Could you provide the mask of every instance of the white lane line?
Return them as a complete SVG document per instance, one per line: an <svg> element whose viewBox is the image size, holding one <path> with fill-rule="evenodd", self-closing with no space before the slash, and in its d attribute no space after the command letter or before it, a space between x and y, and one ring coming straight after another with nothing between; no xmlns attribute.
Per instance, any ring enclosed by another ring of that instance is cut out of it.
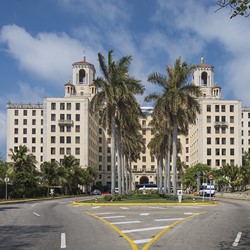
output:
<svg viewBox="0 0 250 250"><path fill-rule="evenodd" d="M34 212L33 213L33 214L39 217L40 215Z"/></svg>
<svg viewBox="0 0 250 250"><path fill-rule="evenodd" d="M101 207L99 206L94 206L96 207L92 207L92 209L96 209Z"/></svg>
<svg viewBox="0 0 250 250"><path fill-rule="evenodd" d="M150 207L148 208L157 209L164 209L164 210L168 208L166 207L160 207L154 206L156 207Z"/></svg>
<svg viewBox="0 0 250 250"><path fill-rule="evenodd" d="M149 215L149 213L141 213L140 216L145 216Z"/></svg>
<svg viewBox="0 0 250 250"><path fill-rule="evenodd" d="M233 244L231 245L234 246L238 246L242 233L243 232L238 232L238 233Z"/></svg>
<svg viewBox="0 0 250 250"><path fill-rule="evenodd" d="M130 209L127 207L120 207L120 209Z"/></svg>
<svg viewBox="0 0 250 250"><path fill-rule="evenodd" d="M114 222L109 224L115 224L113 225L117 224L115 225L122 224L128 224L141 223L140 221L125 221L121 222Z"/></svg>
<svg viewBox="0 0 250 250"><path fill-rule="evenodd" d="M196 213L188 212L184 212L184 215L191 215Z"/></svg>
<svg viewBox="0 0 250 250"><path fill-rule="evenodd" d="M152 240L152 238L148 238L150 239L144 239L136 240L132 241L136 244L141 244L146 243Z"/></svg>
<svg viewBox="0 0 250 250"><path fill-rule="evenodd" d="M104 212L102 213L95 213L95 215L110 215L115 213L108 212Z"/></svg>
<svg viewBox="0 0 250 250"><path fill-rule="evenodd" d="M163 229L168 227L168 225L164 226L154 227L144 228L134 229L128 230L124 230L121 232L126 233L138 232L145 231L156 230Z"/></svg>
<svg viewBox="0 0 250 250"><path fill-rule="evenodd" d="M33 203L32 208L36 206L36 204L34 204Z"/></svg>
<svg viewBox="0 0 250 250"><path fill-rule="evenodd" d="M122 218L127 216L107 216L106 217L102 217L103 219L107 219L118 218Z"/></svg>
<svg viewBox="0 0 250 250"><path fill-rule="evenodd" d="M66 237L65 233L61 233L61 248L66 248Z"/></svg>
<svg viewBox="0 0 250 250"><path fill-rule="evenodd" d="M153 221L169 221L178 220L185 219L183 218L169 218L167 219L156 219Z"/></svg>

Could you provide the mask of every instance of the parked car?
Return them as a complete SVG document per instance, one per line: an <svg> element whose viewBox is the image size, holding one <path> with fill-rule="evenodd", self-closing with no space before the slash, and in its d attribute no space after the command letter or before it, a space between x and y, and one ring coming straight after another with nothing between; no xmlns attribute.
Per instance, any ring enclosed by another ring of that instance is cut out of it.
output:
<svg viewBox="0 0 250 250"><path fill-rule="evenodd" d="M94 189L91 194L94 195L101 195L102 194L100 190L96 189Z"/></svg>

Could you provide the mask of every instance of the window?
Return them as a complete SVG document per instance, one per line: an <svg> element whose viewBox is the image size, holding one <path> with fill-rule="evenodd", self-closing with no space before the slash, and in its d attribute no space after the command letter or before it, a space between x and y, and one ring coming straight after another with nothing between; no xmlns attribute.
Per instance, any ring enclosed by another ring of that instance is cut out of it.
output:
<svg viewBox="0 0 250 250"><path fill-rule="evenodd" d="M211 116L207 116L207 123L211 123Z"/></svg>
<svg viewBox="0 0 250 250"><path fill-rule="evenodd" d="M15 110L14 113L15 116L18 116L18 110Z"/></svg>
<svg viewBox="0 0 250 250"><path fill-rule="evenodd" d="M32 137L32 143L36 143L36 138L34 137Z"/></svg>
<svg viewBox="0 0 250 250"><path fill-rule="evenodd" d="M23 119L23 125L27 125L27 119Z"/></svg>
<svg viewBox="0 0 250 250"><path fill-rule="evenodd" d="M109 165L107 165L107 171L111 171L111 166Z"/></svg>
<svg viewBox="0 0 250 250"><path fill-rule="evenodd" d="M14 143L18 143L18 137L15 137L14 139Z"/></svg>
<svg viewBox="0 0 250 250"><path fill-rule="evenodd" d="M60 114L60 120L65 120L65 115L64 114Z"/></svg>
<svg viewBox="0 0 250 250"><path fill-rule="evenodd" d="M211 127L207 127L207 134L211 134Z"/></svg>
<svg viewBox="0 0 250 250"><path fill-rule="evenodd" d="M32 130L32 134L36 134L36 129L34 127Z"/></svg>
<svg viewBox="0 0 250 250"><path fill-rule="evenodd" d="M221 132L222 134L226 134L226 127L221 127Z"/></svg>
<svg viewBox="0 0 250 250"><path fill-rule="evenodd" d="M65 110L65 103L60 103L60 110Z"/></svg>
<svg viewBox="0 0 250 250"><path fill-rule="evenodd" d="M155 161L155 157L153 156L151 156L151 162L154 162Z"/></svg>
<svg viewBox="0 0 250 250"><path fill-rule="evenodd" d="M215 112L219 112L219 105L215 105Z"/></svg>
<svg viewBox="0 0 250 250"><path fill-rule="evenodd" d="M224 147L222 150L222 155L226 155L226 149Z"/></svg>
<svg viewBox="0 0 250 250"><path fill-rule="evenodd" d="M219 127L215 127L215 133L218 134L220 133L220 128Z"/></svg>
<svg viewBox="0 0 250 250"><path fill-rule="evenodd" d="M66 126L66 130L67 132L71 132L71 126Z"/></svg>
<svg viewBox="0 0 250 250"><path fill-rule="evenodd" d="M111 156L107 156L107 162L111 162Z"/></svg>
<svg viewBox="0 0 250 250"><path fill-rule="evenodd" d="M99 128L99 134L102 135L102 128Z"/></svg>
<svg viewBox="0 0 250 250"><path fill-rule="evenodd" d="M230 127L230 134L234 134L234 127Z"/></svg>
<svg viewBox="0 0 250 250"><path fill-rule="evenodd" d="M71 137L69 136L66 137L66 142L69 143L71 143Z"/></svg>
<svg viewBox="0 0 250 250"><path fill-rule="evenodd" d="M234 105L230 105L230 112L234 112Z"/></svg>
<svg viewBox="0 0 250 250"><path fill-rule="evenodd" d="M60 136L60 143L64 143L64 136Z"/></svg>
<svg viewBox="0 0 250 250"><path fill-rule="evenodd" d="M65 131L64 126L60 126L60 132L64 132Z"/></svg>
<svg viewBox="0 0 250 250"><path fill-rule="evenodd" d="M23 130L23 134L27 134L27 128L24 128Z"/></svg>
<svg viewBox="0 0 250 250"><path fill-rule="evenodd" d="M230 145L234 145L234 138L230 138Z"/></svg>
<svg viewBox="0 0 250 250"><path fill-rule="evenodd" d="M14 119L14 125L18 125L18 119Z"/></svg>
<svg viewBox="0 0 250 250"><path fill-rule="evenodd" d="M146 126L146 120L142 120L142 125L145 126Z"/></svg>
<svg viewBox="0 0 250 250"><path fill-rule="evenodd" d="M102 139L103 138L99 137L99 143L102 143Z"/></svg>
<svg viewBox="0 0 250 250"><path fill-rule="evenodd" d="M142 135L146 135L146 129L143 129L142 131Z"/></svg>
<svg viewBox="0 0 250 250"><path fill-rule="evenodd" d="M222 161L222 166L225 166L226 164L226 160L224 158Z"/></svg>
<svg viewBox="0 0 250 250"><path fill-rule="evenodd" d="M235 165L235 163L233 159L230 160L230 165Z"/></svg>
<svg viewBox="0 0 250 250"><path fill-rule="evenodd" d="M102 147L99 147L99 153L102 153Z"/></svg>
<svg viewBox="0 0 250 250"><path fill-rule="evenodd" d="M224 122L226 121L226 116L221 116L221 121Z"/></svg>
<svg viewBox="0 0 250 250"><path fill-rule="evenodd" d="M32 125L36 125L36 119L32 119Z"/></svg>
<svg viewBox="0 0 250 250"><path fill-rule="evenodd" d="M35 153L36 151L36 147L32 147L32 152Z"/></svg>
<svg viewBox="0 0 250 250"><path fill-rule="evenodd" d="M80 114L76 114L75 119L76 121L80 121Z"/></svg>
<svg viewBox="0 0 250 250"><path fill-rule="evenodd" d="M226 143L226 138L221 138L221 144L225 145Z"/></svg>
<svg viewBox="0 0 250 250"><path fill-rule="evenodd" d="M66 148L66 153L67 155L71 155L71 148Z"/></svg>
<svg viewBox="0 0 250 250"><path fill-rule="evenodd" d="M76 103L75 108L76 110L80 110L80 103Z"/></svg>
<svg viewBox="0 0 250 250"><path fill-rule="evenodd" d="M56 132L56 126L55 125L51 125L51 132Z"/></svg>
<svg viewBox="0 0 250 250"><path fill-rule="evenodd" d="M216 145L220 144L220 138L216 137L215 140L215 144L218 144Z"/></svg>
<svg viewBox="0 0 250 250"><path fill-rule="evenodd" d="M215 165L218 166L220 166L220 160L218 159L215 160Z"/></svg>
<svg viewBox="0 0 250 250"><path fill-rule="evenodd" d="M220 121L220 117L219 116L215 116L215 122L219 122Z"/></svg>
<svg viewBox="0 0 250 250"><path fill-rule="evenodd" d="M41 119L41 125L43 125L43 119Z"/></svg>
<svg viewBox="0 0 250 250"><path fill-rule="evenodd" d="M53 146L53 148L51 148L51 155L55 155L56 150Z"/></svg>
<svg viewBox="0 0 250 250"><path fill-rule="evenodd" d="M207 165L210 166L211 166L211 159L207 159Z"/></svg>
<svg viewBox="0 0 250 250"><path fill-rule="evenodd" d="M14 134L18 134L18 128L15 128L14 130Z"/></svg>
<svg viewBox="0 0 250 250"><path fill-rule="evenodd" d="M210 145L211 143L211 138L207 138L207 144Z"/></svg>
<svg viewBox="0 0 250 250"><path fill-rule="evenodd" d="M146 156L143 156L142 158L142 162L146 162Z"/></svg>
<svg viewBox="0 0 250 250"><path fill-rule="evenodd" d="M75 148L75 155L80 155L80 148Z"/></svg>
<svg viewBox="0 0 250 250"><path fill-rule="evenodd" d="M51 143L55 143L56 141L56 137L55 136L51 136Z"/></svg>
<svg viewBox="0 0 250 250"><path fill-rule="evenodd" d="M217 156L220 155L220 149L216 148L215 151L215 153Z"/></svg>
<svg viewBox="0 0 250 250"><path fill-rule="evenodd" d="M186 144L190 143L189 142L189 138L186 138Z"/></svg>
<svg viewBox="0 0 250 250"><path fill-rule="evenodd" d="M23 143L27 143L27 137L24 137L23 139Z"/></svg>
<svg viewBox="0 0 250 250"><path fill-rule="evenodd" d="M80 132L80 125L76 125L76 132Z"/></svg>
<svg viewBox="0 0 250 250"><path fill-rule="evenodd" d="M27 116L27 110L23 110L23 116Z"/></svg>
<svg viewBox="0 0 250 250"><path fill-rule="evenodd" d="M56 103L51 103L51 110L56 110Z"/></svg>
<svg viewBox="0 0 250 250"><path fill-rule="evenodd" d="M211 112L211 105L207 105L207 112Z"/></svg>
<svg viewBox="0 0 250 250"><path fill-rule="evenodd" d="M32 110L32 116L36 116L36 110Z"/></svg>
<svg viewBox="0 0 250 250"><path fill-rule="evenodd" d="M207 148L207 155L211 155L211 148Z"/></svg>
<svg viewBox="0 0 250 250"><path fill-rule="evenodd" d="M221 112L225 112L226 110L226 106L225 105L221 105Z"/></svg>
<svg viewBox="0 0 250 250"><path fill-rule="evenodd" d="M76 136L78 137L75 137L75 143L78 144L80 143L80 137Z"/></svg>
<svg viewBox="0 0 250 250"><path fill-rule="evenodd" d="M67 114L66 117L67 117L66 120L71 120L71 114Z"/></svg>
<svg viewBox="0 0 250 250"><path fill-rule="evenodd" d="M51 114L51 121L55 121L56 119L56 114Z"/></svg>
<svg viewBox="0 0 250 250"><path fill-rule="evenodd" d="M234 123L234 116L230 116L230 123Z"/></svg>
<svg viewBox="0 0 250 250"><path fill-rule="evenodd" d="M67 103L67 110L71 110L71 103Z"/></svg>
<svg viewBox="0 0 250 250"><path fill-rule="evenodd" d="M43 151L43 147L41 147L40 150L41 154Z"/></svg>
<svg viewBox="0 0 250 250"><path fill-rule="evenodd" d="M231 148L230 151L230 155L234 155L234 149Z"/></svg>
<svg viewBox="0 0 250 250"><path fill-rule="evenodd" d="M64 155L64 148L60 148L60 155Z"/></svg>
<svg viewBox="0 0 250 250"><path fill-rule="evenodd" d="M107 153L111 153L111 147L108 147L107 149Z"/></svg>

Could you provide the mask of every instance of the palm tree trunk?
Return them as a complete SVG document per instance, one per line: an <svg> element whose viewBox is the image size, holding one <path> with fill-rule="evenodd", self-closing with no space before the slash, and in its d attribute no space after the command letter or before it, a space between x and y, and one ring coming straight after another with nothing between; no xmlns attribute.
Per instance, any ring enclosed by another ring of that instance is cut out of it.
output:
<svg viewBox="0 0 250 250"><path fill-rule="evenodd" d="M115 184L116 180L115 175L115 160L116 156L115 147L115 131L116 133L115 126L115 118L114 115L111 119L111 195L114 196L115 194Z"/></svg>
<svg viewBox="0 0 250 250"><path fill-rule="evenodd" d="M118 194L122 194L122 186L121 182L122 178L122 168L121 164L122 166L121 151L121 139L119 131L117 131L117 142L118 156L117 169L118 185Z"/></svg>
<svg viewBox="0 0 250 250"><path fill-rule="evenodd" d="M172 158L173 174L173 191L174 195L177 195L177 180L176 171L177 155L177 124L178 123L174 122L173 127L173 153Z"/></svg>
<svg viewBox="0 0 250 250"><path fill-rule="evenodd" d="M171 193L171 182L170 167L171 151L171 135L170 133L169 137L167 149L167 160L166 165L167 171L166 169L167 173L167 192L170 193Z"/></svg>
<svg viewBox="0 0 250 250"><path fill-rule="evenodd" d="M160 194L162 194L162 177L163 163L163 154L164 153L160 152L159 168L159 184L158 189Z"/></svg>
<svg viewBox="0 0 250 250"><path fill-rule="evenodd" d="M125 177L124 179L125 173L124 158L123 151L123 147L121 144L121 191L123 192L121 192L123 196L125 193L125 184L124 186L125 182L124 184Z"/></svg>

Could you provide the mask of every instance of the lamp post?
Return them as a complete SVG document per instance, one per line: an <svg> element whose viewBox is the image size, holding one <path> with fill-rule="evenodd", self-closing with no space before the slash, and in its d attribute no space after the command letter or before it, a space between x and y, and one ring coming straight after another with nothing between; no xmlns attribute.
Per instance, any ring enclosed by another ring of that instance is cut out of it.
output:
<svg viewBox="0 0 250 250"><path fill-rule="evenodd" d="M5 192L6 190L5 195L5 199L8 199L8 194L7 190L9 179L7 175L7 173L4 179L4 180L6 184L6 188Z"/></svg>

